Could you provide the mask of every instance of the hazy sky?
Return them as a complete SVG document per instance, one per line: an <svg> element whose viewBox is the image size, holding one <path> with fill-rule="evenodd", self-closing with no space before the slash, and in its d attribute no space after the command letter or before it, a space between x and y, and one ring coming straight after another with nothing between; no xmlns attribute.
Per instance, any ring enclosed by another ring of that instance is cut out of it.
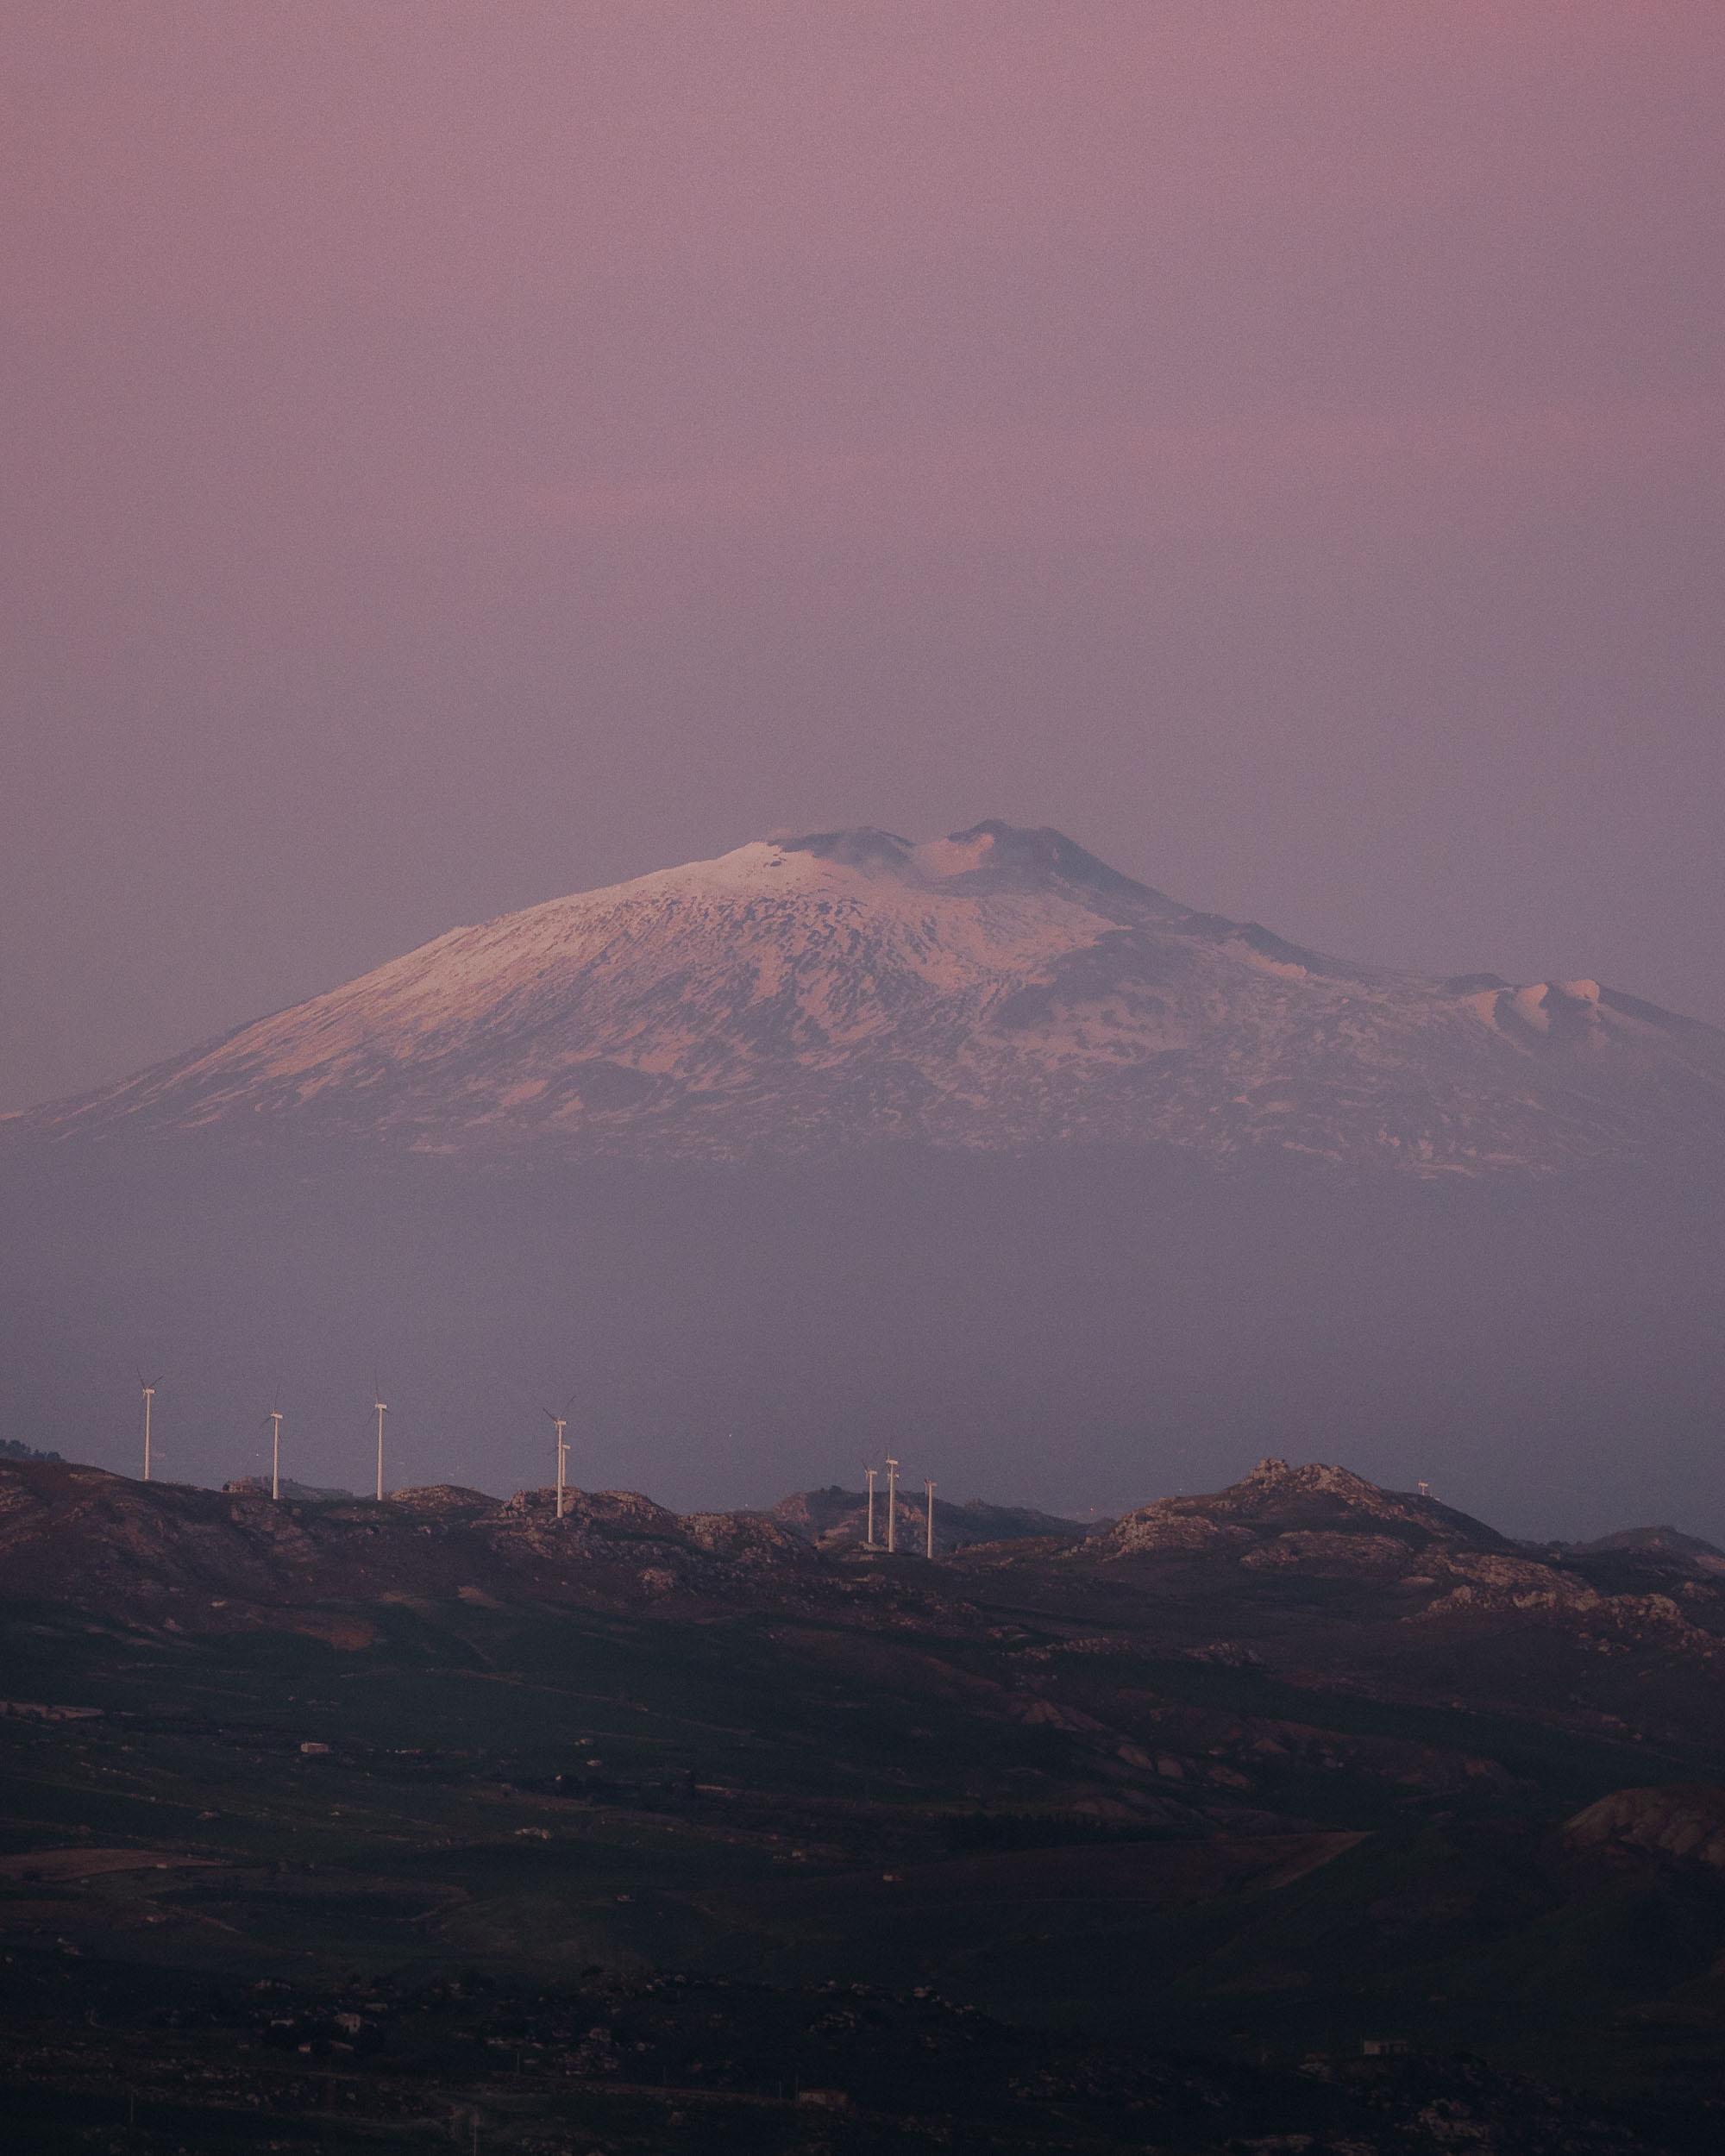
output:
<svg viewBox="0 0 1725 2156"><path fill-rule="evenodd" d="M0 1106L91 1084L350 975L456 923L734 845L772 826L872 821L920 836L993 814L1051 824L1180 896L1354 955L1529 977L1589 974L1724 1022L1721 351L1725 348L1725 16L1716 0L848 0L109 5L0 5L0 429L9 548L0 833Z"/></svg>

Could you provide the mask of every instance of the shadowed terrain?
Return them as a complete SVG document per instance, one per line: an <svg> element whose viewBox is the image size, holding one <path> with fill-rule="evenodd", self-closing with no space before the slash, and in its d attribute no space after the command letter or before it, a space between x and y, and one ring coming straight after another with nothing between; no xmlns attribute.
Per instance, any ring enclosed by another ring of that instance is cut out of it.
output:
<svg viewBox="0 0 1725 2156"><path fill-rule="evenodd" d="M1101 1530L974 1542L929 1562L817 1531L831 1491L756 1514L679 1515L631 1495L575 1492L561 1523L545 1491L402 1490L380 1506L140 1485L62 1462L0 1463L0 1589L6 1594L1 1911L20 2147L434 2147L464 2119L498 2149L961 2147L1438 2150L1456 2130L1488 2151L1705 2149L1717 2135L1725 2001L1713 1967L1725 1946L1725 1589L1714 1557L1644 1537L1590 1551L1521 1545L1429 1498L1387 1491L1343 1470L1270 1462L1215 1496L1157 1501ZM141 2098L144 2139L113 2138Z"/></svg>

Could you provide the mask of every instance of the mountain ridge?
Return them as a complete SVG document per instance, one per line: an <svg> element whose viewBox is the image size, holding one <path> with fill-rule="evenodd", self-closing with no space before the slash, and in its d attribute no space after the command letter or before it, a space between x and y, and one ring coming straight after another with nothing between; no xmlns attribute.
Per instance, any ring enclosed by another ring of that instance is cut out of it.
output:
<svg viewBox="0 0 1725 2156"><path fill-rule="evenodd" d="M1426 1494L1389 1490L1339 1465L1268 1458L1220 1491L1157 1498L1111 1521L1087 1523L1019 1507L937 1502L936 1568L924 1576L923 1509L922 1495L900 1495L898 1554L885 1551L886 1490L879 1489L874 1548L862 1541L862 1495L834 1485L796 1492L769 1507L677 1512L635 1490L568 1489L561 1519L551 1489L522 1489L506 1498L452 1483L398 1488L378 1500L290 1483L274 1501L263 1478L242 1476L216 1490L158 1479L148 1483L85 1463L43 1457L0 1460L0 1595L41 1595L136 1617L221 1588L196 1623L222 1632L309 1601L386 1599L400 1591L468 1594L480 1568L487 1590L540 1598L656 1602L671 1593L767 1601L840 1582L877 1558L894 1578L953 1582L969 1562L1109 1573L1146 1560L1202 1558L1245 1584L1269 1571L1429 1595L1445 1608L1609 1614L1613 1588L1688 1582L1703 1600L1725 1592L1712 1546L1670 1530L1628 1530L1587 1545L1521 1543Z"/></svg>

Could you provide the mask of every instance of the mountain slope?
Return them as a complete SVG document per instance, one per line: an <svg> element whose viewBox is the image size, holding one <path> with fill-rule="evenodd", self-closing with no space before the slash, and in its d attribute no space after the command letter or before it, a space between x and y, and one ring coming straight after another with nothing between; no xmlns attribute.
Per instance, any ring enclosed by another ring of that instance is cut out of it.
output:
<svg viewBox="0 0 1725 2156"><path fill-rule="evenodd" d="M34 1112L23 1126L50 1136L169 1128L380 1137L426 1152L538 1145L565 1157L731 1158L909 1140L997 1150L1068 1141L1170 1144L1212 1157L1271 1151L1427 1173L1552 1167L1697 1144L1716 1152L1725 1134L1725 1034L1584 981L1512 987L1491 975L1440 979L1343 963L1286 943L1262 928L1197 912L1119 874L1056 832L988 823L922 846L868 829L771 842L454 931L369 975L85 1100Z"/></svg>

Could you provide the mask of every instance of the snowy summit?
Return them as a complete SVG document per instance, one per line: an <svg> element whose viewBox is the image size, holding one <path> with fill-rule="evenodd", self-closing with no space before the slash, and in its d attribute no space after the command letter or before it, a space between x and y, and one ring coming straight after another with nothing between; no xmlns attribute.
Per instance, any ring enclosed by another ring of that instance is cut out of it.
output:
<svg viewBox="0 0 1725 2156"><path fill-rule="evenodd" d="M373 1137L434 1152L544 1145L570 1156L719 1158L909 1141L1003 1150L1053 1143L1163 1144L1219 1157L1273 1150L1433 1175L1569 1165L1725 1138L1725 1033L1583 980L1515 986L1489 975L1441 978L1347 963L1286 943L1262 927L1196 911L1117 873L1057 832L991 822L920 844L870 828L755 842L724 855L459 929L364 976L119 1085L21 1119L46 1135L193 1128Z"/></svg>

